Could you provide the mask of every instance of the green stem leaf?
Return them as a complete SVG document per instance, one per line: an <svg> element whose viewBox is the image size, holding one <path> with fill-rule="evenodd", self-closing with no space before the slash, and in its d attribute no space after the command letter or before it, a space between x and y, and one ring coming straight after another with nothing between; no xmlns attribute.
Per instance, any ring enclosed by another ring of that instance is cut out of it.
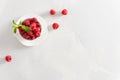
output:
<svg viewBox="0 0 120 80"><path fill-rule="evenodd" d="M20 21L19 25L22 25L22 21Z"/></svg>
<svg viewBox="0 0 120 80"><path fill-rule="evenodd" d="M17 31L17 27L14 28L14 33L18 32Z"/></svg>
<svg viewBox="0 0 120 80"><path fill-rule="evenodd" d="M14 33L16 33L18 28L21 27L24 31L28 32L32 29L30 27L23 25L22 26L22 21L19 22L19 24L15 24L17 23L13 20L13 25L14 23L13 29Z"/></svg>
<svg viewBox="0 0 120 80"><path fill-rule="evenodd" d="M26 31L27 32L29 32L31 30L28 26L22 25L21 24L22 29Z"/></svg>
<svg viewBox="0 0 120 80"><path fill-rule="evenodd" d="M12 23L15 25L17 25L15 21L13 19Z"/></svg>

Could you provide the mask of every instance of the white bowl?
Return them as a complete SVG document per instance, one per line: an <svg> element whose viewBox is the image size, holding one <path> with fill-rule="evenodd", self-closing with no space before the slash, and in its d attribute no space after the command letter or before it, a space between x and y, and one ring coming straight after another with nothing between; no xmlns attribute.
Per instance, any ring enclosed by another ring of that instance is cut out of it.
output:
<svg viewBox="0 0 120 80"><path fill-rule="evenodd" d="M28 40L23 38L20 34L18 28L16 34L14 34L19 41L25 46L34 46L38 45L44 41L46 39L48 31L46 22L45 21L42 17L35 14L27 14L29 15L25 15L18 19L17 23L18 25L20 21L23 21L28 18L34 18L32 17L38 18L36 19L40 22L41 26L41 30L42 28L41 32L41 36L33 40Z"/></svg>

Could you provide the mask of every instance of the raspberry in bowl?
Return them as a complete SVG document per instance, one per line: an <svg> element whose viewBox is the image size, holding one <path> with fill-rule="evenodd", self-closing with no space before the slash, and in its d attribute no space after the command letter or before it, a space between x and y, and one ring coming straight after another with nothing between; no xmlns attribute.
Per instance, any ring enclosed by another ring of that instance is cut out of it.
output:
<svg viewBox="0 0 120 80"><path fill-rule="evenodd" d="M37 15L33 14L28 14L30 15L26 15L20 18L16 23L18 26L16 30L13 31L15 31L15 35L16 37L23 45L28 46L33 46L38 45L44 41L48 32L47 25L44 19L41 17Z"/></svg>
<svg viewBox="0 0 120 80"><path fill-rule="evenodd" d="M42 30L40 22L36 19L38 18L32 17L34 18L29 18L23 21L22 24L23 25L24 25L30 28L30 31L26 32L24 29L23 30L21 26L18 27L20 28L18 28L20 33L22 37L28 40L33 40L39 37L40 37L41 32Z"/></svg>

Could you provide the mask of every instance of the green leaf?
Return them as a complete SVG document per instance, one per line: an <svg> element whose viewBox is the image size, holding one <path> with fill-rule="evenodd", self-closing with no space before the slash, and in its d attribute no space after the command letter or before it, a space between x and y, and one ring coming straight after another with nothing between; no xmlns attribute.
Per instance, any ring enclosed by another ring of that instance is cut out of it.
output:
<svg viewBox="0 0 120 80"><path fill-rule="evenodd" d="M19 26L17 25L15 25L11 27L13 27L14 28Z"/></svg>
<svg viewBox="0 0 120 80"><path fill-rule="evenodd" d="M17 28L19 27L14 27L14 32L15 34L17 32Z"/></svg>
<svg viewBox="0 0 120 80"><path fill-rule="evenodd" d="M14 25L17 25L15 21L14 20L12 21Z"/></svg>
<svg viewBox="0 0 120 80"><path fill-rule="evenodd" d="M22 21L21 22L20 20L19 25L22 25Z"/></svg>
<svg viewBox="0 0 120 80"><path fill-rule="evenodd" d="M18 25L14 25L13 28L14 33L18 32L17 31L18 26L19 27Z"/></svg>
<svg viewBox="0 0 120 80"><path fill-rule="evenodd" d="M22 29L27 32L29 32L31 30L28 26L22 25L21 24Z"/></svg>
<svg viewBox="0 0 120 80"><path fill-rule="evenodd" d="M21 27L24 31L28 32L32 29L27 26L23 25L22 26L22 21L19 22L19 24L15 24L17 23L13 20L13 25L14 23L13 30L15 34L17 31L18 27Z"/></svg>

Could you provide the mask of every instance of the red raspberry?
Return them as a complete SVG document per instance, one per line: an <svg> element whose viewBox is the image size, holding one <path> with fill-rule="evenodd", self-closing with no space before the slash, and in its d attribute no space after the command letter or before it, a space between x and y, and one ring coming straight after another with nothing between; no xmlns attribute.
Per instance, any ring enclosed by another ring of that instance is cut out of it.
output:
<svg viewBox="0 0 120 80"><path fill-rule="evenodd" d="M22 31L20 31L20 34L23 35L25 33Z"/></svg>
<svg viewBox="0 0 120 80"><path fill-rule="evenodd" d="M41 24L40 23L36 23L36 27L41 27Z"/></svg>
<svg viewBox="0 0 120 80"><path fill-rule="evenodd" d="M21 35L24 35L22 34L27 33L20 27L18 28Z"/></svg>
<svg viewBox="0 0 120 80"><path fill-rule="evenodd" d="M67 9L63 9L61 13L64 15L67 15L68 14L68 10Z"/></svg>
<svg viewBox="0 0 120 80"><path fill-rule="evenodd" d="M37 19L38 18L33 18L32 17L31 22L36 22L34 23L38 22Z"/></svg>
<svg viewBox="0 0 120 80"><path fill-rule="evenodd" d="M31 36L32 34L33 36L33 32L31 31L27 32L27 34Z"/></svg>
<svg viewBox="0 0 120 80"><path fill-rule="evenodd" d="M26 33L22 35L25 39L28 39L30 36Z"/></svg>
<svg viewBox="0 0 120 80"><path fill-rule="evenodd" d="M29 38L26 39L28 40L32 40L30 36Z"/></svg>
<svg viewBox="0 0 120 80"><path fill-rule="evenodd" d="M35 33L35 37L39 37L40 35L40 33Z"/></svg>
<svg viewBox="0 0 120 80"><path fill-rule="evenodd" d="M56 11L52 9L51 8L50 13L51 15L55 15L56 13Z"/></svg>
<svg viewBox="0 0 120 80"><path fill-rule="evenodd" d="M32 23L30 26L30 27L32 30L36 29L36 23Z"/></svg>
<svg viewBox="0 0 120 80"><path fill-rule="evenodd" d="M5 59L7 62L11 62L12 58L10 55L7 55L5 58Z"/></svg>
<svg viewBox="0 0 120 80"><path fill-rule="evenodd" d="M19 31L22 32L24 30L20 27L18 27Z"/></svg>
<svg viewBox="0 0 120 80"><path fill-rule="evenodd" d="M22 35L26 33L26 32L24 30L19 33Z"/></svg>
<svg viewBox="0 0 120 80"><path fill-rule="evenodd" d="M37 29L41 32L41 27L40 23L36 23L38 24L36 25Z"/></svg>
<svg viewBox="0 0 120 80"><path fill-rule="evenodd" d="M35 36L33 35L31 35L30 39L33 40L35 39Z"/></svg>
<svg viewBox="0 0 120 80"><path fill-rule="evenodd" d="M38 29L34 29L33 31L34 35L35 33L39 33L39 30Z"/></svg>
<svg viewBox="0 0 120 80"><path fill-rule="evenodd" d="M22 31L22 28L20 27L17 28L21 31Z"/></svg>
<svg viewBox="0 0 120 80"><path fill-rule="evenodd" d="M36 28L40 31L38 32L41 32L41 28L40 27Z"/></svg>
<svg viewBox="0 0 120 80"><path fill-rule="evenodd" d="M59 28L59 24L57 23L53 23L52 27L54 28L52 29L58 29Z"/></svg>
<svg viewBox="0 0 120 80"><path fill-rule="evenodd" d="M30 19L26 19L22 24L28 26L30 25Z"/></svg>

